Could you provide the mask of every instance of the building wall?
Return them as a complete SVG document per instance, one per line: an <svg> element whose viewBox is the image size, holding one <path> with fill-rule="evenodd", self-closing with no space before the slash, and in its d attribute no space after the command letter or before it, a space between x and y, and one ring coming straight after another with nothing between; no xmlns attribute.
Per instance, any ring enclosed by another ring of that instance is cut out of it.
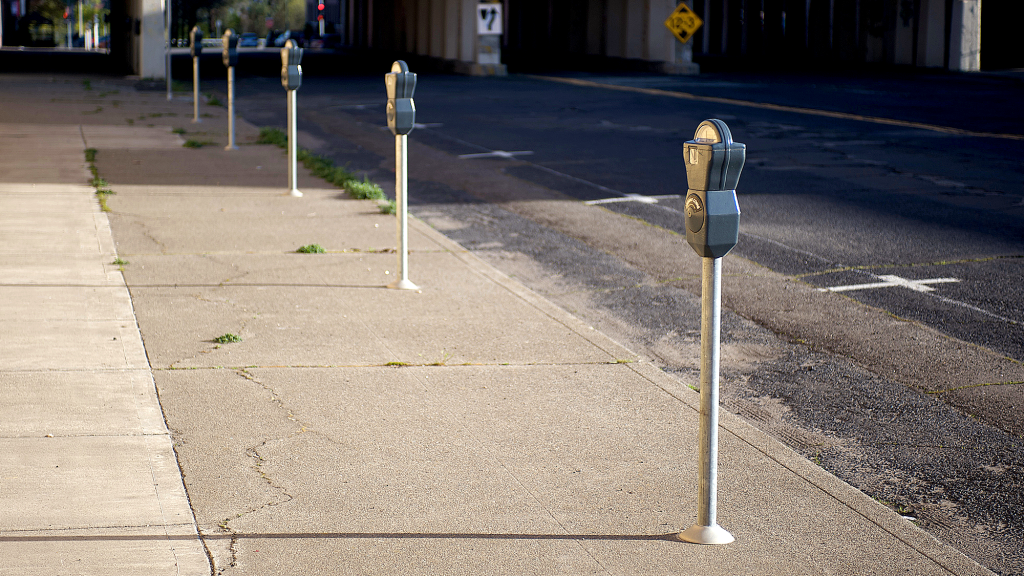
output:
<svg viewBox="0 0 1024 576"><path fill-rule="evenodd" d="M140 22L131 30L133 59L132 66L134 73L144 78L166 79L165 71L164 8L163 0L127 0L129 4L129 17Z"/></svg>
<svg viewBox="0 0 1024 576"><path fill-rule="evenodd" d="M503 0L506 31L501 43L504 61L526 69L548 66L573 66L603 57L629 60L653 68L682 71L691 49L696 59L776 65L794 63L876 63L974 70L980 62L980 0L686 0L706 23L687 46L681 46L663 24L679 0ZM366 22L370 30L357 45L419 54L454 62L474 63L478 49L475 12L478 0L350 0L366 7L356 11L362 14L376 13L390 22ZM952 17L947 15L946 4L953 3Z"/></svg>

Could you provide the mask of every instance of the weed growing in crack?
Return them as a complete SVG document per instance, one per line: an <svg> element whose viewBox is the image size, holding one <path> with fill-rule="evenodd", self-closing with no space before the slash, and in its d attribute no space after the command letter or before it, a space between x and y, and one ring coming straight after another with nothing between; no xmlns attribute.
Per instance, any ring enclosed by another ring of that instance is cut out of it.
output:
<svg viewBox="0 0 1024 576"><path fill-rule="evenodd" d="M214 342L218 344L237 343L242 341L241 337L235 334L231 333L227 333L213 339L213 343Z"/></svg>
<svg viewBox="0 0 1024 576"><path fill-rule="evenodd" d="M427 365L431 366L445 366L450 358L452 357L453 353L447 353L446 351L442 350L441 354L441 358L439 360Z"/></svg>
<svg viewBox="0 0 1024 576"><path fill-rule="evenodd" d="M94 148L89 148L85 150L85 157L89 165L90 171L93 177L89 184L96 189L97 198L102 212L107 212L111 211L107 203L107 197L116 193L110 188L110 184L99 176L95 165L95 161L98 151Z"/></svg>
<svg viewBox="0 0 1024 576"><path fill-rule="evenodd" d="M380 200L385 198L383 191L377 184L370 182L365 176L362 182L353 179L346 182L344 188L349 195L357 199L369 199Z"/></svg>
<svg viewBox="0 0 1024 576"><path fill-rule="evenodd" d="M301 247L296 250L297 253L312 254L316 254L325 253L326 251L321 245L317 244L309 244Z"/></svg>

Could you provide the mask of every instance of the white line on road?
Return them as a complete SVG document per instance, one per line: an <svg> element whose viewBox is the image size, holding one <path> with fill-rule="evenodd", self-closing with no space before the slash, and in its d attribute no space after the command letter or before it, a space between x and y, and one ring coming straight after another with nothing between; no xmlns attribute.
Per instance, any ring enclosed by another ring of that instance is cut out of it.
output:
<svg viewBox="0 0 1024 576"><path fill-rule="evenodd" d="M499 158L512 159L518 155L532 155L533 151L507 151L498 150L489 152L458 155L459 160L460 159L491 158Z"/></svg>
<svg viewBox="0 0 1024 576"><path fill-rule="evenodd" d="M642 195L626 193L531 162L523 161L544 172L604 191L610 195L617 195L623 197L623 201L635 201L635 197L643 197ZM1002 316L967 303L949 298L936 293L931 288L918 291L947 304L968 309L993 319L1019 326L1021 322ZM747 232L741 232L741 235L749 237L772 244L794 253L798 253L828 263L833 261L811 252L792 247L778 241ZM458 143L483 150L487 148L441 132L435 132L435 134ZM681 215L682 211L660 204L640 201L656 208ZM865 271L859 271L874 278L885 281L886 276L877 276ZM585 204L598 203L601 201L592 201ZM836 263L837 267L842 267L842 264ZM664 198L658 196L649 198Z"/></svg>
<svg viewBox="0 0 1024 576"><path fill-rule="evenodd" d="M910 280L894 275L880 275L881 282L821 288L817 290L824 291L841 292L868 289L891 287L904 287L919 292L931 292L935 290L927 284L959 282L961 280L954 278L941 278L918 280Z"/></svg>
<svg viewBox="0 0 1024 576"><path fill-rule="evenodd" d="M626 197L616 198L610 198L587 201L584 202L585 205L597 205L610 203L629 202L638 202L648 204L656 204L659 200L674 199L680 199L681 195L670 195L648 196L637 194L626 194Z"/></svg>

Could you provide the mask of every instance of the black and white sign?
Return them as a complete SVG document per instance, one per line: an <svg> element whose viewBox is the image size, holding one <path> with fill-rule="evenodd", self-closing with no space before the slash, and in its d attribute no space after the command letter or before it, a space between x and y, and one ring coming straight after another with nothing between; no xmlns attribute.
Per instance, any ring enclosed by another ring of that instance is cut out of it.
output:
<svg viewBox="0 0 1024 576"><path fill-rule="evenodd" d="M502 18L502 5L497 3L480 3L477 8L477 13L478 35L498 35L502 34L503 27Z"/></svg>

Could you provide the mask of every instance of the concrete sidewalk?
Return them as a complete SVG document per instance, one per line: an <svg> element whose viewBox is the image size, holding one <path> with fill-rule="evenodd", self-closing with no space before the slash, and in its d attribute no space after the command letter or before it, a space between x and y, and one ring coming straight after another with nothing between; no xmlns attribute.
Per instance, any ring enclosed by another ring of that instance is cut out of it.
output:
<svg viewBox="0 0 1024 576"><path fill-rule="evenodd" d="M0 331L0 574L209 574L250 574L987 574L982 567L728 413L721 414L718 522L738 539L732 545L712 547L684 544L673 536L696 520L698 393L500 273L417 220L411 223L410 277L420 291L388 291L396 265L394 217L380 215L372 201L356 201L302 173L303 199L286 196L286 162L280 149L255 144L224 152L224 110L212 108L201 126L190 125L191 104L111 83L9 77L0 86ZM96 168L114 189L109 214L98 211L83 149L96 148ZM213 144L188 150L174 127ZM239 121L239 143L251 142L257 130ZM316 242L327 254L296 254L295 249ZM225 334L239 335L241 342L216 343Z"/></svg>

